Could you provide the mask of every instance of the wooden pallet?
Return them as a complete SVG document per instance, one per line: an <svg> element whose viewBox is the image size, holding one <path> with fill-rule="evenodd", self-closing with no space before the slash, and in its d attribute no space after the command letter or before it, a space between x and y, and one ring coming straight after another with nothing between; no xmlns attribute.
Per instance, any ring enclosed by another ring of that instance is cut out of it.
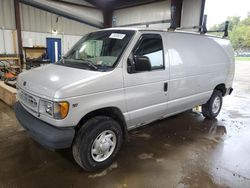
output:
<svg viewBox="0 0 250 188"><path fill-rule="evenodd" d="M0 99L7 104L12 107L13 107L16 102L17 98L16 97L16 93L17 93L16 89L11 87L7 85L2 81L0 81Z"/></svg>

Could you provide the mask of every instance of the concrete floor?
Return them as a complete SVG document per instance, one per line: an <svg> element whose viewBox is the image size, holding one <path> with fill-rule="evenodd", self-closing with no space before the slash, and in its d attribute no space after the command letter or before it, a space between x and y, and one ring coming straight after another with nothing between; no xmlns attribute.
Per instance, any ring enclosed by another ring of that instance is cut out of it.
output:
<svg viewBox="0 0 250 188"><path fill-rule="evenodd" d="M118 187L200 187L204 188L209 187L250 187L250 112L249 108L250 104L250 62L236 62L236 75L233 95L225 98L223 108L217 120L204 120L203 116L199 113L187 112L152 124L130 133L130 142L124 144L121 151L118 155L117 159L108 169L93 173L88 173L81 170L75 163L68 150L57 152L48 151L35 142L21 129L16 120L12 109L0 102L0 187L61 187L100 187L105 188Z"/></svg>

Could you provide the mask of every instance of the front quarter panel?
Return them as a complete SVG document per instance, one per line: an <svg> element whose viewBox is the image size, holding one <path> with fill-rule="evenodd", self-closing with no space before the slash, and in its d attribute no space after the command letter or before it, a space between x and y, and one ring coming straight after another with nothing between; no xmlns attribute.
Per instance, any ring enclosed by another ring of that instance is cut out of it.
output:
<svg viewBox="0 0 250 188"><path fill-rule="evenodd" d="M115 107L121 110L121 111L126 117L126 110L124 96L122 69L117 67L109 74L96 79L84 84L84 87L80 87L80 86L72 88L67 88L67 90L71 90L71 92L84 93L88 93L68 98L56 98L55 101L68 101L70 104L70 108L69 113L65 119L57 121L54 125L59 127L76 126L79 122L86 114L95 110L107 107ZM76 90L81 90L81 92ZM64 92L60 91L62 93Z"/></svg>

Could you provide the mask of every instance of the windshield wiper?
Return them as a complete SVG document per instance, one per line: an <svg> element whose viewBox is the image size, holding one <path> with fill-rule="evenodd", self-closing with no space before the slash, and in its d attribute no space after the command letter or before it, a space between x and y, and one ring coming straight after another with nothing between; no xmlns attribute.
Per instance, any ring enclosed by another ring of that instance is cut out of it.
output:
<svg viewBox="0 0 250 188"><path fill-rule="evenodd" d="M84 59L80 59L85 63L90 67L91 67L95 70L98 70L98 67L93 64L92 61Z"/></svg>
<svg viewBox="0 0 250 188"><path fill-rule="evenodd" d="M85 59L76 59L74 60L84 62L82 64L84 64L93 69L94 70L98 70L98 67L93 64L92 61ZM79 67L80 65L81 63L79 63Z"/></svg>
<svg viewBox="0 0 250 188"><path fill-rule="evenodd" d="M83 68L82 66L90 68L94 70L98 70L99 68L92 63L92 61L85 59L69 59L65 58L64 58L62 63L61 61L61 65L76 67L81 68L79 67ZM80 61L83 63L74 63L74 61Z"/></svg>

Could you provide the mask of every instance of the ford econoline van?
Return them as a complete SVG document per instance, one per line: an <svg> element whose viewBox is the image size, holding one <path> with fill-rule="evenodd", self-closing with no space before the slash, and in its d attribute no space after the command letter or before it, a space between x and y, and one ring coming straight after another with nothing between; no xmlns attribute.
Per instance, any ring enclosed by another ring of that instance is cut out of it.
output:
<svg viewBox="0 0 250 188"><path fill-rule="evenodd" d="M102 168L111 164L117 153L128 136L128 131L156 120L168 117L200 105L202 106L202 114L207 118L215 118L221 110L223 97L231 93L234 74L234 53L229 40L200 34L159 30L112 28L89 33L85 36L58 62L21 73L18 78L17 85L18 101L15 107L16 117L32 138L46 147L55 149L72 148L73 155L77 163L84 169L90 171Z"/></svg>

